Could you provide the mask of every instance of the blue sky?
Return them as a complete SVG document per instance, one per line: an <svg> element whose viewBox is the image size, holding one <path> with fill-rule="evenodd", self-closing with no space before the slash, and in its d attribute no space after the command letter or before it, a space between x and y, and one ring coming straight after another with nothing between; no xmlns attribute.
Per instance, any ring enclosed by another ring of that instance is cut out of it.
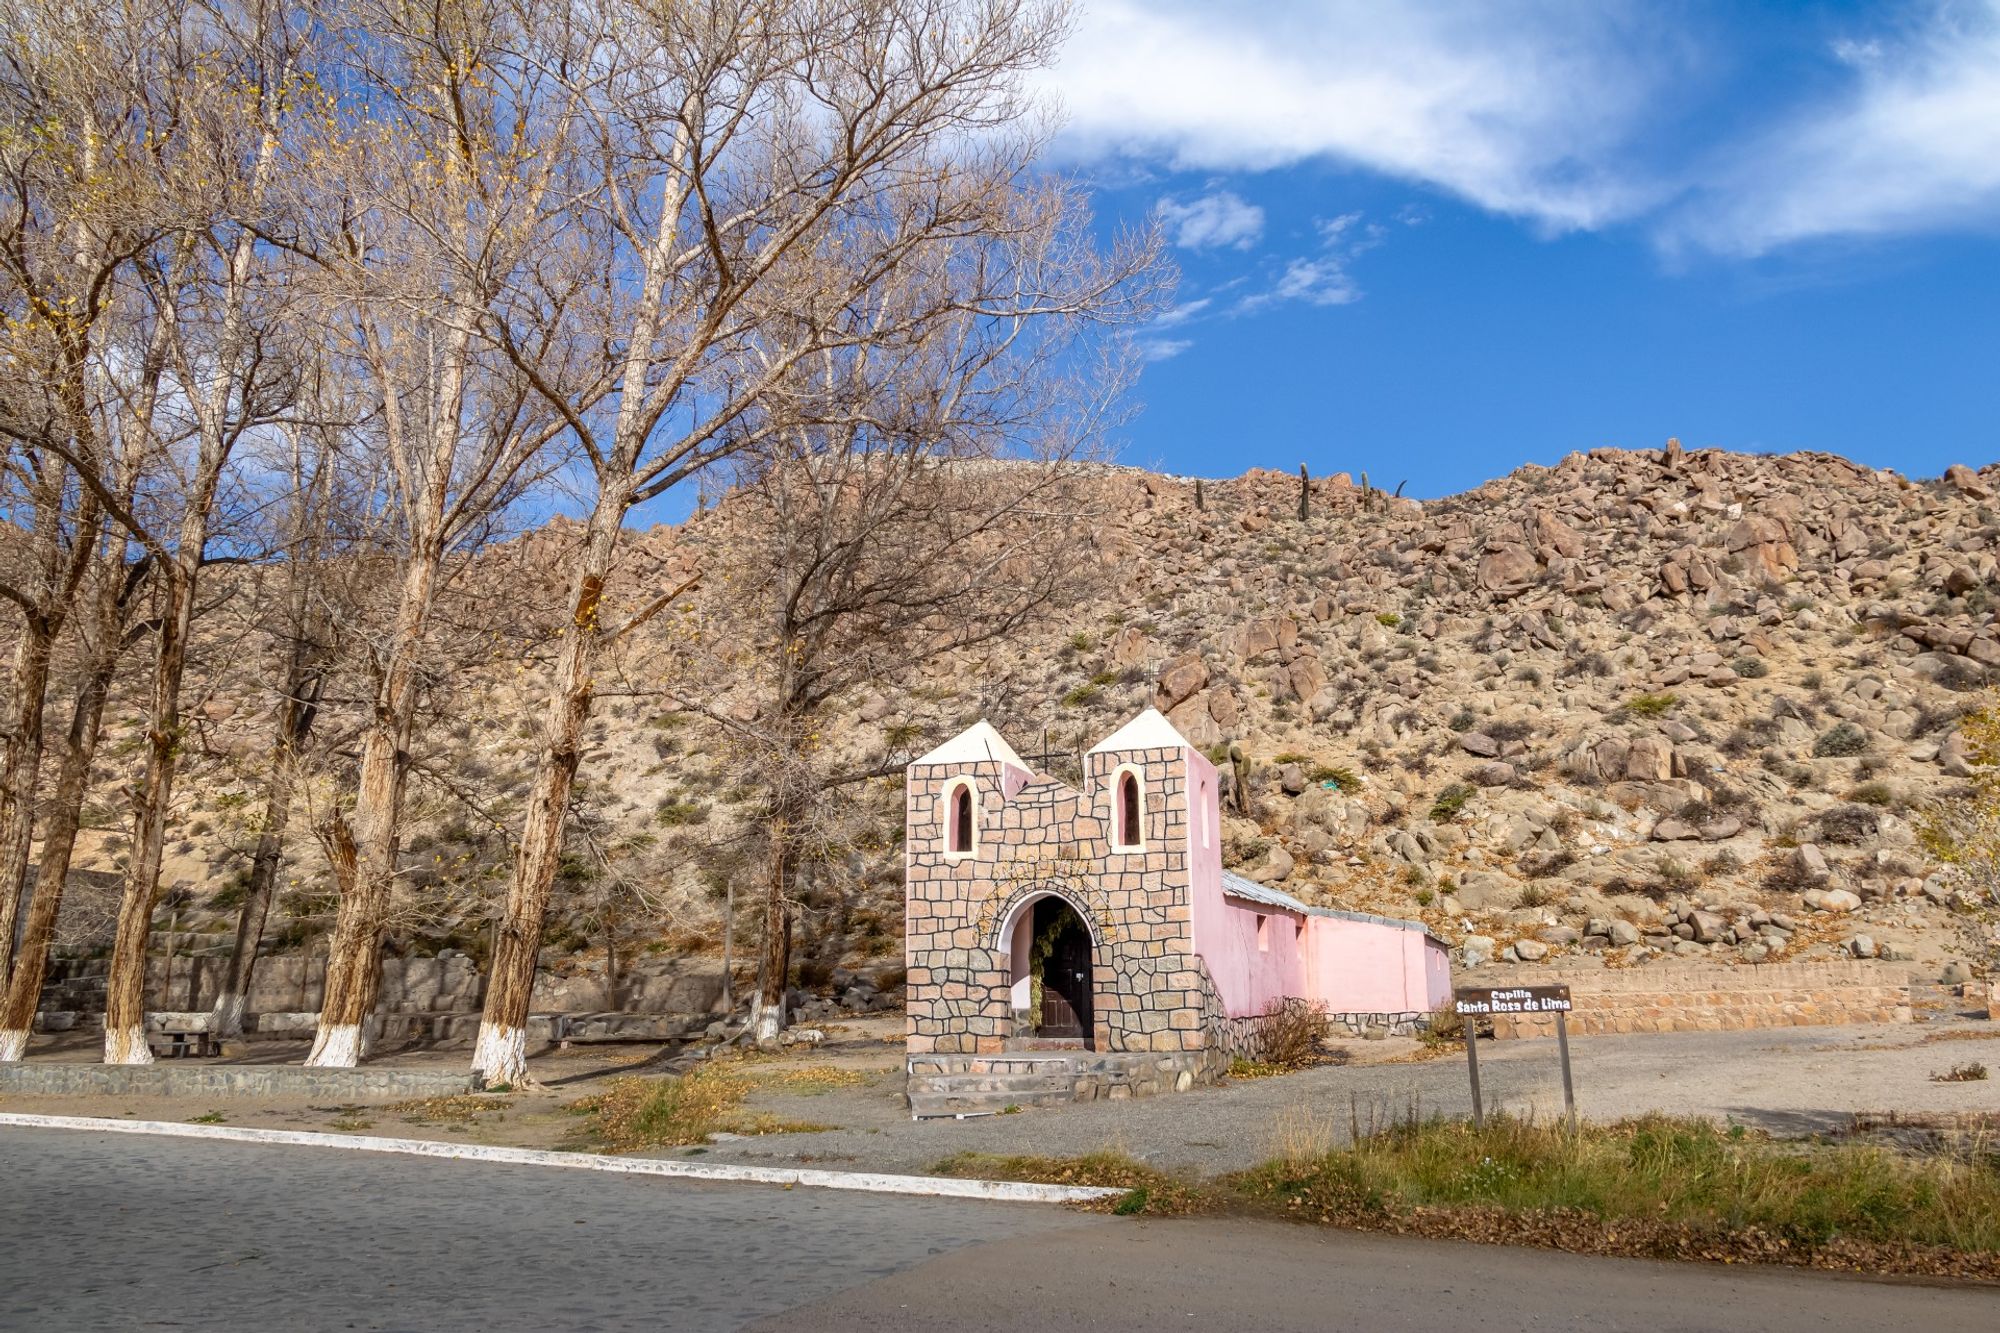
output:
<svg viewBox="0 0 2000 1333"><path fill-rule="evenodd" d="M1920 476L2000 458L2000 0L1942 4L1509 3L1189 3L1177 0L1091 0L1046 90L1066 108L1055 163L1093 183L1104 224L1159 218L1183 275L1176 309L1139 335L1149 357L1123 450L1126 461L1214 477L1259 465L1357 473L1431 497L1579 448L1683 443L1746 450L1822 449Z"/></svg>

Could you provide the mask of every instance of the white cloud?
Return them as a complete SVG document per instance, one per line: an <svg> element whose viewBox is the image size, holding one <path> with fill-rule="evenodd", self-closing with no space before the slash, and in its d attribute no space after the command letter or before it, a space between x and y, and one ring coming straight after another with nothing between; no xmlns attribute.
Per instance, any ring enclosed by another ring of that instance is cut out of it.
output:
<svg viewBox="0 0 2000 1333"><path fill-rule="evenodd" d="M1840 39L1830 53L1852 71L1849 86L1841 95L1717 157L1685 205L1675 210L1660 227L1663 241L1671 247L1690 244L1725 253L1752 255L1814 238L1877 235L1962 226L1990 226L2000 218L2000 0L1940 6L1902 32Z"/></svg>
<svg viewBox="0 0 2000 1333"><path fill-rule="evenodd" d="M1352 303L1360 298L1360 291L1347 272L1343 262L1333 256L1315 259L1298 259L1290 263L1275 289L1278 298L1302 300L1315 305L1338 305Z"/></svg>
<svg viewBox="0 0 2000 1333"><path fill-rule="evenodd" d="M1163 198L1157 204L1156 211L1175 245L1187 249L1226 247L1245 250L1251 248L1262 234L1265 211L1230 191L1218 190L1185 203L1171 198Z"/></svg>
<svg viewBox="0 0 2000 1333"><path fill-rule="evenodd" d="M1268 0L1253 10L1195 0L1095 0L1049 82L1071 116L1060 148L1075 157L1152 156L1182 169L1255 171L1323 157L1434 185L1487 208L1559 228L1590 227L1640 211L1657 196L1653 186L1625 175L1631 135L1680 62L1681 43L1630 0L1552 6L1543 0L1446 0L1435 4L1386 6L1366 0Z"/></svg>
<svg viewBox="0 0 2000 1333"><path fill-rule="evenodd" d="M1062 59L1044 83L1070 115L1056 151L1105 173L1138 167L1234 174L1323 161L1419 184L1550 231L1642 225L1664 246L1750 256L1815 238L1888 235L2000 225L2000 0L1920 0L1912 6L1856 9L1831 36L1824 13L1747 15L1723 5L1690 11L1627 0L1431 0L1421 5L1385 5L1376 0L1266 0L1254 7L1190 0L1091 0ZM1162 203L1173 240L1188 247L1247 247L1262 237L1264 218L1224 183L1199 198ZM1747 62L1782 48L1789 81L1766 79ZM1397 216L1407 226L1427 220L1421 208Z"/></svg>
<svg viewBox="0 0 2000 1333"><path fill-rule="evenodd" d="M1143 359L1148 362L1155 362L1167 360L1177 356L1194 345L1192 339L1154 338L1141 337L1136 344Z"/></svg>
<svg viewBox="0 0 2000 1333"><path fill-rule="evenodd" d="M1152 328L1166 328L1181 324L1198 317L1212 305L1212 298L1204 297L1180 303L1156 316L1152 322Z"/></svg>

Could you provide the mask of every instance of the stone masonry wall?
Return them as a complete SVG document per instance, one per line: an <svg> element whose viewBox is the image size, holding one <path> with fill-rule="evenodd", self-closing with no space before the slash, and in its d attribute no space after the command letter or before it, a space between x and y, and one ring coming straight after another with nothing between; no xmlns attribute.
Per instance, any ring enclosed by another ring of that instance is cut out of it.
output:
<svg viewBox="0 0 2000 1333"><path fill-rule="evenodd" d="M1910 1022L1913 1018L1911 987L1876 969L1840 964L1782 964L1696 972L1662 968L1625 972L1601 972L1559 977L1571 985L1574 1008L1566 1023L1572 1035L1730 1030L1769 1027ZM1553 1015L1502 1015L1493 1020L1496 1040L1555 1035Z"/></svg>
<svg viewBox="0 0 2000 1333"><path fill-rule="evenodd" d="M908 1049L911 1053L998 1053L1016 1029L1010 994L1011 942L1000 937L1014 908L1043 894L1058 894L1083 916L1093 937L1094 1040L1098 1051L1203 1051L1207 1044L1203 1018L1205 980L1191 946L1186 775L1180 749L1091 753L1082 793L1046 777L1032 778L1009 799L1003 794L1003 766L997 761L911 767L906 808L906 934ZM1144 849L1120 853L1111 849L1109 795L1113 774L1125 762L1137 766L1144 783ZM977 785L977 856L954 860L945 853L943 795L952 778L969 775Z"/></svg>

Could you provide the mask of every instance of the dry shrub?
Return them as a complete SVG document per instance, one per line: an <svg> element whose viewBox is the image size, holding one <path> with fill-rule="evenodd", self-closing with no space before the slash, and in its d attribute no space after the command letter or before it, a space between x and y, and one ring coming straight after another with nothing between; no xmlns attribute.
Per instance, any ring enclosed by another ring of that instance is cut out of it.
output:
<svg viewBox="0 0 2000 1333"><path fill-rule="evenodd" d="M1322 1006L1294 998L1273 1000L1256 1025L1256 1040L1262 1063L1286 1070L1298 1069L1321 1063L1326 1059L1322 1046L1329 1029L1329 1020Z"/></svg>

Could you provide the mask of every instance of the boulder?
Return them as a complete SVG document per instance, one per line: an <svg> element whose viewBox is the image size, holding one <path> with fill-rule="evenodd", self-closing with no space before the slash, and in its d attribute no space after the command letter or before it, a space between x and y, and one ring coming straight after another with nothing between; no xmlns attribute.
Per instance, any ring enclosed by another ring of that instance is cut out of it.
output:
<svg viewBox="0 0 2000 1333"><path fill-rule="evenodd" d="M1189 652L1176 657L1162 670L1157 684L1156 705L1162 713L1170 713L1181 702L1188 699L1205 686L1210 678L1206 663L1197 653Z"/></svg>
<svg viewBox="0 0 2000 1333"><path fill-rule="evenodd" d="M1991 498L1993 492L1973 470L1962 464L1954 464L1945 469L1944 480L1960 493L1970 498L1983 500Z"/></svg>
<svg viewBox="0 0 2000 1333"><path fill-rule="evenodd" d="M1503 545L1491 549L1483 556L1477 568L1476 577L1480 588L1497 597L1509 597L1524 591L1539 576L1540 568L1532 551L1521 545Z"/></svg>
<svg viewBox="0 0 2000 1333"><path fill-rule="evenodd" d="M1490 758L1497 757L1500 753L1500 743L1492 737L1482 732L1465 732L1459 738L1460 747L1467 753L1477 757Z"/></svg>
<svg viewBox="0 0 2000 1333"><path fill-rule="evenodd" d="M1671 743L1661 736L1646 736L1633 739L1624 757L1624 778L1634 781L1660 781L1673 777L1674 752Z"/></svg>

